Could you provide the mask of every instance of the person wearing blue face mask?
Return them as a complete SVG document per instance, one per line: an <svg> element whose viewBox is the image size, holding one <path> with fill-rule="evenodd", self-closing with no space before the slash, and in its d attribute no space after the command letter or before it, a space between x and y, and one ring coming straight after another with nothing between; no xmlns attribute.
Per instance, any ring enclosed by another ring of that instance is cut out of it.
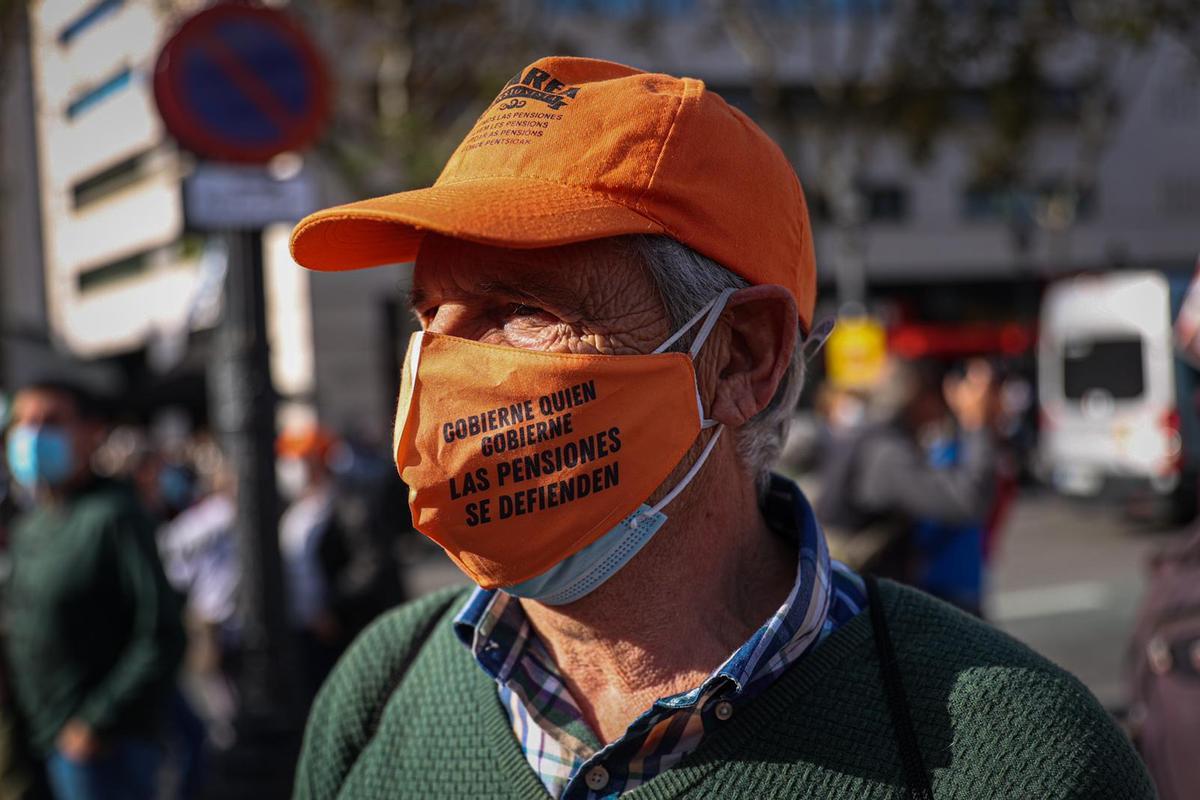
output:
<svg viewBox="0 0 1200 800"><path fill-rule="evenodd" d="M16 703L26 721L31 750L44 760L54 796L67 800L115 797L153 797L159 760L156 738L185 645L178 600L163 575L150 522L131 487L96 475L90 463L105 434L100 403L88 391L69 383L47 381L28 386L16 394L5 444L9 472L32 504L13 526L10 545L12 571L4 591L9 623L5 643Z"/></svg>

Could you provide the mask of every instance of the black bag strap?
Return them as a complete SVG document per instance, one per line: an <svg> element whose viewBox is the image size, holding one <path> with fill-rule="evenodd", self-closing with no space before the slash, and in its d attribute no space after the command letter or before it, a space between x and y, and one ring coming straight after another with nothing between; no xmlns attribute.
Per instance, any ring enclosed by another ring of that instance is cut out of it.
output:
<svg viewBox="0 0 1200 800"><path fill-rule="evenodd" d="M900 673L899 665L890 637L876 579L870 575L864 575L874 636L883 685L907 783L908 797L914 800L933 800L930 776L925 766L919 747Z"/></svg>

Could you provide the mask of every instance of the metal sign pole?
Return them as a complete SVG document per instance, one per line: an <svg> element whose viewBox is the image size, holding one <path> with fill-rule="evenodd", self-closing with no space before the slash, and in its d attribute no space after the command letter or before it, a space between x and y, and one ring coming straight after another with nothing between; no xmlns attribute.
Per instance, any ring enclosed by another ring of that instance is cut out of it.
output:
<svg viewBox="0 0 1200 800"><path fill-rule="evenodd" d="M220 2L186 18L162 47L154 69L154 96L165 125L181 145L203 159L183 188L188 226L220 235L228 246L223 319L217 330L209 375L212 421L238 481L236 530L241 566L242 659L237 678L241 690L236 746L216 756L209 794L223 799L288 797L301 727L296 661L292 656L278 538L279 506L274 477L275 396L270 377L263 268L263 227L271 222L298 219L315 200L315 188L304 179L290 180L266 173L265 164L285 153L301 151L317 138L330 116L329 83L322 57L301 26L280 10L256 4Z"/></svg>
<svg viewBox="0 0 1200 800"><path fill-rule="evenodd" d="M242 653L238 682L241 698L238 728L240 758L255 768L239 777L236 794L248 797L285 796L290 780L291 752L295 747L301 721L295 718L295 690L284 606L284 588L278 541L279 504L275 480L274 430L276 398L270 375L263 267L262 230L225 232L228 250L223 317L217 331L210 371L210 401L214 414L214 423L232 470L238 476L236 532L241 565L240 610Z"/></svg>

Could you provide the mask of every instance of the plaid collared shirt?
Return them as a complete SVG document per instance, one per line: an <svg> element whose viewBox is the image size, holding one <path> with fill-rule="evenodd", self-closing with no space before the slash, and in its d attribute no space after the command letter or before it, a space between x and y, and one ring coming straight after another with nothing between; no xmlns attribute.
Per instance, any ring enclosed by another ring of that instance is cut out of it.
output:
<svg viewBox="0 0 1200 800"><path fill-rule="evenodd" d="M863 581L845 566L831 560L813 512L800 490L788 480L775 476L764 505L764 515L772 529L798 543L799 564L796 582L782 607L697 688L660 699L634 721L622 737L604 746L598 741L563 682L553 660L532 629L517 599L501 591L477 589L455 619L455 631L487 674L497 682L499 697L528 761L553 798L610 798L631 790L678 763L699 745L705 735L772 684L787 668L866 606Z"/></svg>

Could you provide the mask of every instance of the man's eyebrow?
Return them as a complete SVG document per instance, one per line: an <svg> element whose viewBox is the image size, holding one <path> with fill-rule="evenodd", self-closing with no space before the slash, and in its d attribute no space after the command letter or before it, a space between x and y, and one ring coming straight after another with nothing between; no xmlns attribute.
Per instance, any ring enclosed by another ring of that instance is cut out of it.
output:
<svg viewBox="0 0 1200 800"><path fill-rule="evenodd" d="M578 301L571 294L549 286L541 286L535 291L503 281L492 280L478 283L475 288L481 294L501 294L521 299L541 307L548 307L561 310L578 310Z"/></svg>

